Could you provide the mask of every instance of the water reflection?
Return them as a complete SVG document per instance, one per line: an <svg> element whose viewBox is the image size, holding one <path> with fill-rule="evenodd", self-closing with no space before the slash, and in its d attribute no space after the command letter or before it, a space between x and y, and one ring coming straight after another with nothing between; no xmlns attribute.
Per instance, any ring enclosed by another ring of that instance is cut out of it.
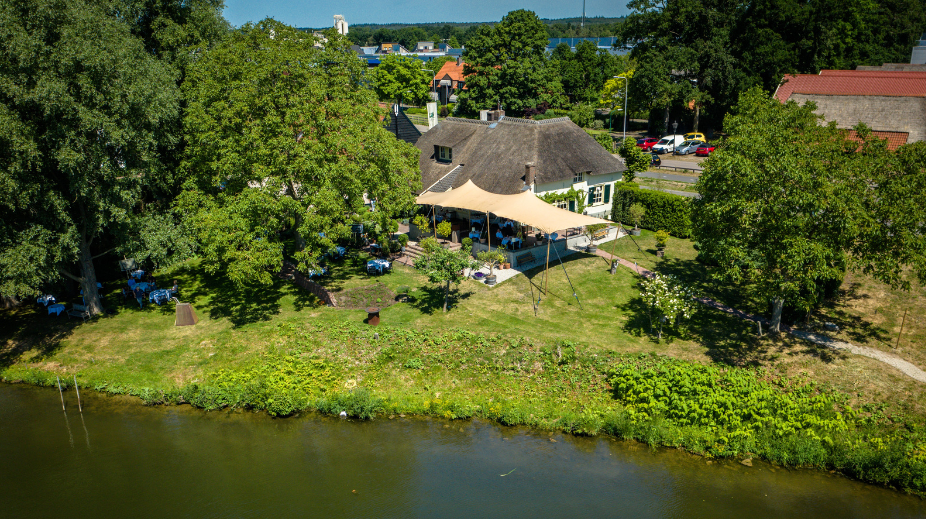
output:
<svg viewBox="0 0 926 519"><path fill-rule="evenodd" d="M185 406L144 408L126 399L83 393L83 414L68 406L64 429L56 392L17 385L0 385L0 456L6 469L0 472L0 514L13 517L62 515L71 517L178 516L209 517L470 517L474 516L699 517L923 517L926 513L922 500L815 471L788 471L759 463L750 468L731 462L715 463L672 450L653 451L638 444L598 438L573 438L476 422L452 422L400 419L361 423L310 416L274 420L262 414L237 411L206 413ZM69 424L80 417L87 445L75 444ZM90 430L95 440L90 450Z"/></svg>

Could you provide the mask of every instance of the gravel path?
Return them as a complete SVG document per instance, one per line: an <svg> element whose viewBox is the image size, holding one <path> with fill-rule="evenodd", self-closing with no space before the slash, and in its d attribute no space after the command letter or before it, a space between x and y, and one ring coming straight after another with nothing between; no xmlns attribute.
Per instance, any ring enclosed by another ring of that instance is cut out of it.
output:
<svg viewBox="0 0 926 519"><path fill-rule="evenodd" d="M858 346L822 335L798 330L782 325L781 330L797 337L828 348L846 351L858 355L869 357L894 367L906 375L922 383L926 383L926 372L909 362L884 352L871 348ZM765 318L749 314L706 298L697 298L698 301L705 305L750 321L760 322L767 326L768 322ZM641 276L648 278L654 276L654 273L633 263L618 257L614 256L620 265L628 268ZM610 261L612 260L612 255L599 248L596 254Z"/></svg>

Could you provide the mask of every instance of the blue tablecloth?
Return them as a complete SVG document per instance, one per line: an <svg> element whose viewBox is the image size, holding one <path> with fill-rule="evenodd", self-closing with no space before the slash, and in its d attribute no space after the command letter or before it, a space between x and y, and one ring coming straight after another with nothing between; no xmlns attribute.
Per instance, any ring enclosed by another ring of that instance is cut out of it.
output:
<svg viewBox="0 0 926 519"><path fill-rule="evenodd" d="M146 271L140 270L136 270L132 272L131 271L130 275L137 280L142 278L144 276L145 272Z"/></svg>
<svg viewBox="0 0 926 519"><path fill-rule="evenodd" d="M341 246L335 246L330 252L329 250L329 254L336 258L342 258L346 253L346 248L345 248Z"/></svg>
<svg viewBox="0 0 926 519"><path fill-rule="evenodd" d="M380 259L375 259L367 262L367 273L378 273L382 274L385 270L389 270L391 268L391 264L389 261Z"/></svg>
<svg viewBox="0 0 926 519"><path fill-rule="evenodd" d="M160 305L170 300L171 294L169 290L165 289L160 289L152 291L149 295L149 301Z"/></svg>
<svg viewBox="0 0 926 519"><path fill-rule="evenodd" d="M477 232L470 232L469 235L470 238L473 239L477 240L480 239L481 233Z"/></svg>
<svg viewBox="0 0 926 519"><path fill-rule="evenodd" d="M47 307L49 315L53 313L57 315L59 315L65 310L65 306L62 304L53 304Z"/></svg>
<svg viewBox="0 0 926 519"><path fill-rule="evenodd" d="M320 277L328 273L328 269L325 267L323 267L319 270L311 270L306 273L307 277L310 278Z"/></svg>
<svg viewBox="0 0 926 519"><path fill-rule="evenodd" d="M42 304L47 307L48 305L56 303L56 298L52 295L44 295L38 298L37 299L37 304Z"/></svg>
<svg viewBox="0 0 926 519"><path fill-rule="evenodd" d="M133 289L134 291L134 287L137 287L142 289L142 290L147 292L149 289L149 283L145 282L141 282L139 283L135 283Z"/></svg>
<svg viewBox="0 0 926 519"><path fill-rule="evenodd" d="M485 217L474 216L470 218L470 221L473 223L480 223L480 224L485 222Z"/></svg>

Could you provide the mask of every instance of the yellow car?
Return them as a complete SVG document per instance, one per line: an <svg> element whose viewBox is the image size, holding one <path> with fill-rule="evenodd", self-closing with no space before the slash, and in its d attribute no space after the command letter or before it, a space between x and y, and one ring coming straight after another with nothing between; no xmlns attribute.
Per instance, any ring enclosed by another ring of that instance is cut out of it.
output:
<svg viewBox="0 0 926 519"><path fill-rule="evenodd" d="M699 140L703 142L707 142L706 136L702 133L696 132L692 132L694 133L688 133L684 134L685 141L686 140Z"/></svg>

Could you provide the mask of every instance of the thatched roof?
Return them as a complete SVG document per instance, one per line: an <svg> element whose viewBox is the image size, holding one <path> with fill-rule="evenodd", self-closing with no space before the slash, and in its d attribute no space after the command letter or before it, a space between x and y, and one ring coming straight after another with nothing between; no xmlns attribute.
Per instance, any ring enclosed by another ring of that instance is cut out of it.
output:
<svg viewBox="0 0 926 519"><path fill-rule="evenodd" d="M482 189L496 194L512 194L520 192L525 184L525 166L532 163L536 169L535 183L540 184L572 179L579 172L589 175L599 175L625 171L626 167L583 130L566 117L539 121L505 117L496 122L451 118L446 119L420 137L416 145L422 152L420 160L423 187L427 189L442 180L439 184L442 188L459 187L471 180ZM437 146L452 148L452 162L442 162L435 159ZM453 171L452 183L444 178Z"/></svg>

